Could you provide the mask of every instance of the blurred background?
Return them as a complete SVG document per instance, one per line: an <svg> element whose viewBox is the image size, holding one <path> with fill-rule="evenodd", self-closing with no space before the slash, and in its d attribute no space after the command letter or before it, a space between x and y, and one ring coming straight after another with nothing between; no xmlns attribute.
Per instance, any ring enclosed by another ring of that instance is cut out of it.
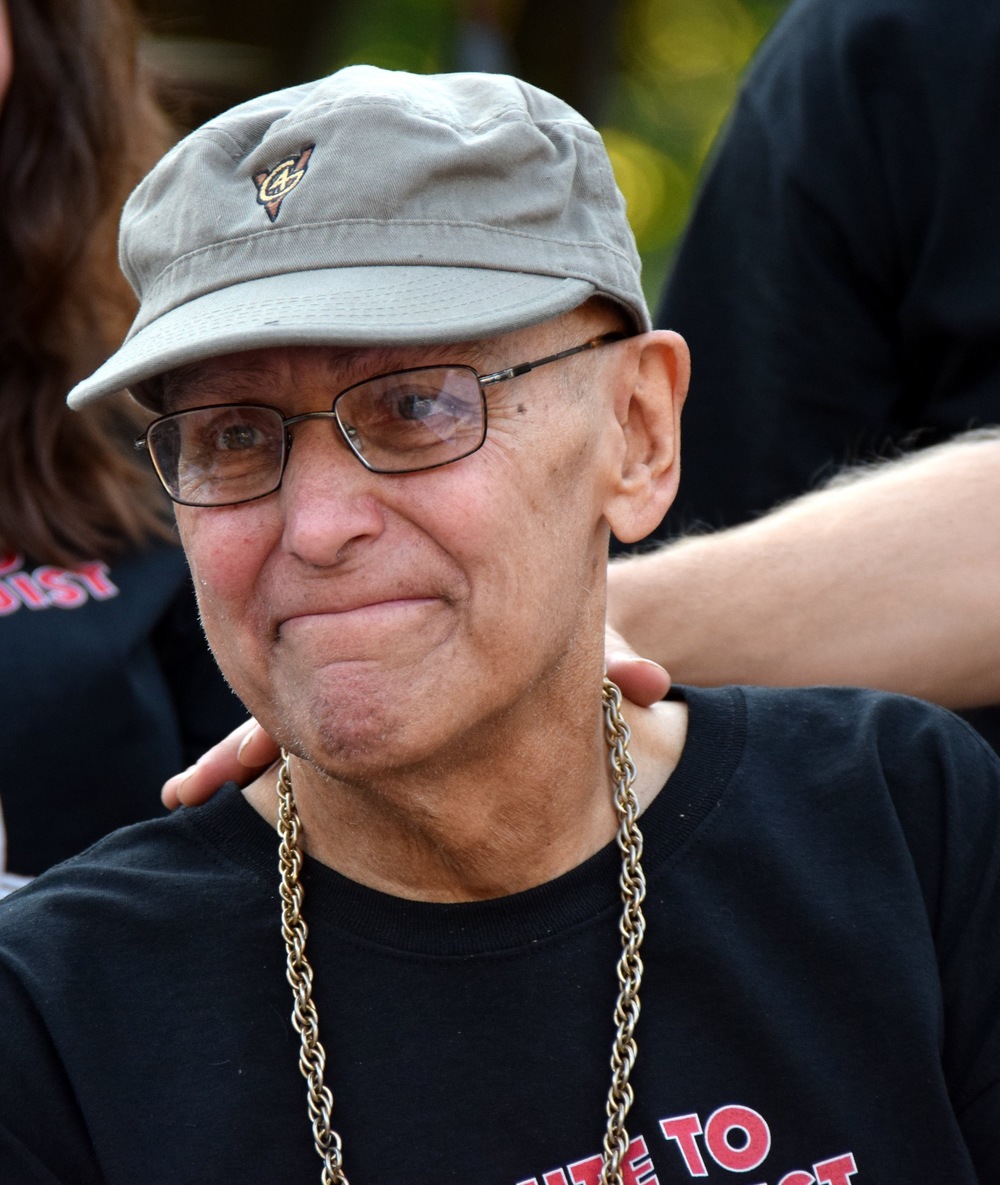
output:
<svg viewBox="0 0 1000 1185"><path fill-rule="evenodd" d="M705 158L734 98L740 72L788 0L238 0L139 0L148 31L143 52L160 81L164 102L181 129L191 128L213 114L255 94L314 78L343 65L362 62L412 71L495 70L511 72L562 97L589 118L604 134L642 256L647 297L654 309Z"/></svg>

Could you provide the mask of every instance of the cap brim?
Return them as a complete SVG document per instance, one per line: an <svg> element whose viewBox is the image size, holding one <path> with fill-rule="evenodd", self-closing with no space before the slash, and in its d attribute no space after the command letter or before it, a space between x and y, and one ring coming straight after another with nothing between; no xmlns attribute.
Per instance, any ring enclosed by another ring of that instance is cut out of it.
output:
<svg viewBox="0 0 1000 1185"><path fill-rule="evenodd" d="M134 331L112 358L70 392L67 402L75 408L176 367L207 358L246 350L285 345L330 345L359 346L427 344L492 337L533 325L579 306L597 290L591 282L578 279L462 267L382 266L309 270L258 279L205 294L175 308Z"/></svg>

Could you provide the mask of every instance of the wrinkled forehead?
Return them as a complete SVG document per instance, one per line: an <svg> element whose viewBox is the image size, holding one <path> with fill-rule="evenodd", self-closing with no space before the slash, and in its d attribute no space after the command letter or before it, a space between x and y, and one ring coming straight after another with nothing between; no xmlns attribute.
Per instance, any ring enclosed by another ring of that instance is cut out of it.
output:
<svg viewBox="0 0 1000 1185"><path fill-rule="evenodd" d="M170 370L137 386L131 393L144 405L162 414L207 402L242 400L260 403L268 391L298 387L321 381L337 391L367 378L409 368L447 363L470 365L477 369L488 368L499 352L496 340L436 345L362 348L323 346L295 346L260 349L208 358Z"/></svg>

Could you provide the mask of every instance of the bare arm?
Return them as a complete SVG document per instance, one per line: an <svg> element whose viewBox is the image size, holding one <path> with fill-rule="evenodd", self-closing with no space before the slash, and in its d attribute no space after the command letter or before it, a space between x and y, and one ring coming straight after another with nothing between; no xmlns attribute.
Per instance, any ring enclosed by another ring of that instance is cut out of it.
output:
<svg viewBox="0 0 1000 1185"><path fill-rule="evenodd" d="M666 665L675 681L709 685L742 682L784 685L847 683L907 692L957 708L1000 702L1000 430L977 433L844 479L824 490L804 496L753 523L711 535L688 538L654 553L613 563L609 591L609 620L639 652Z"/></svg>

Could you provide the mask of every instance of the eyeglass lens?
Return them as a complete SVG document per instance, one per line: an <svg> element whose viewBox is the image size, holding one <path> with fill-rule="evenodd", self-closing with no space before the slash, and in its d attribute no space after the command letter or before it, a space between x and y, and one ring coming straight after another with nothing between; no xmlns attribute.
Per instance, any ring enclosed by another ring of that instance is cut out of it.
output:
<svg viewBox="0 0 1000 1185"><path fill-rule="evenodd" d="M376 378L342 392L333 406L342 429L352 448L371 468L384 471L417 470L435 467L468 454L481 446L485 424L482 393L477 374L467 367L419 368Z"/></svg>
<svg viewBox="0 0 1000 1185"><path fill-rule="evenodd" d="M373 471L401 473L433 468L465 457L479 448L485 437L485 407L477 373L467 366L417 368L382 376L347 389L334 400L333 411L344 439L364 465ZM230 504L262 497L279 487L285 462L286 423L277 409L253 405L218 405L178 412L152 424L147 439L152 459L171 497L185 504L205 506Z"/></svg>

